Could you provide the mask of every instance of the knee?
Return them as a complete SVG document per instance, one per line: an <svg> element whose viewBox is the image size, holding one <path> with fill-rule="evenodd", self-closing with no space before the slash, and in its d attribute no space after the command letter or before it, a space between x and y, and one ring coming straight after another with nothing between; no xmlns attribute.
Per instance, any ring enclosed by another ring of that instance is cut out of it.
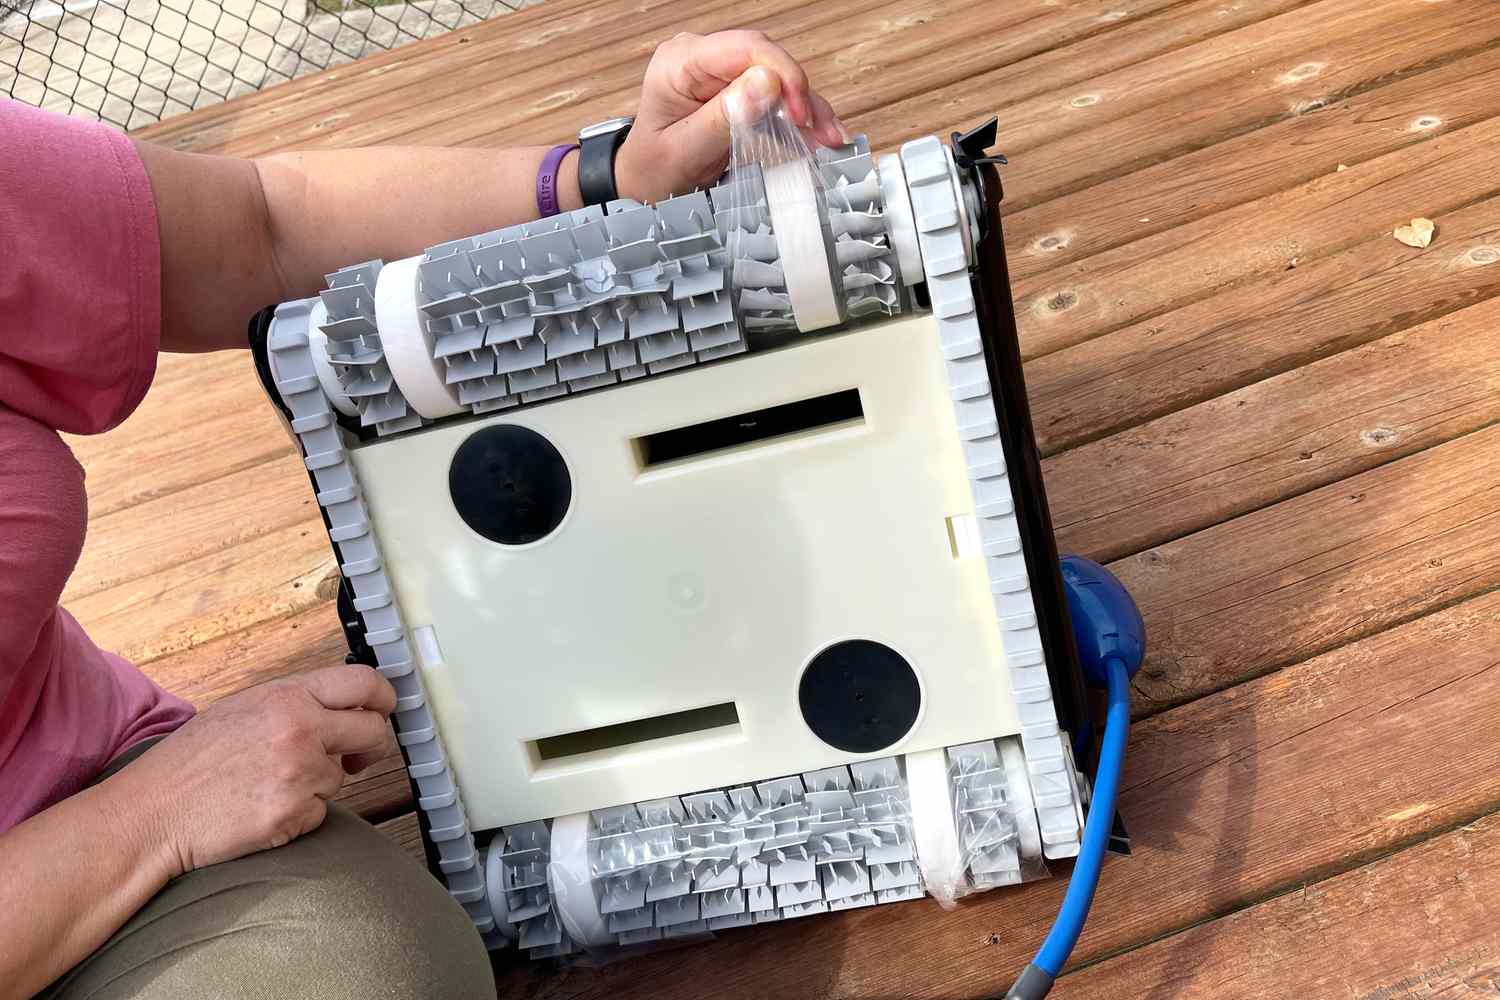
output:
<svg viewBox="0 0 1500 1000"><path fill-rule="evenodd" d="M301 882L306 911L300 923L318 938L319 976L337 982L333 992L312 991L309 995L389 996L493 1000L496 986L486 950L467 914L439 882L384 836L348 813L331 810L328 822L306 845L319 853L317 877Z"/></svg>

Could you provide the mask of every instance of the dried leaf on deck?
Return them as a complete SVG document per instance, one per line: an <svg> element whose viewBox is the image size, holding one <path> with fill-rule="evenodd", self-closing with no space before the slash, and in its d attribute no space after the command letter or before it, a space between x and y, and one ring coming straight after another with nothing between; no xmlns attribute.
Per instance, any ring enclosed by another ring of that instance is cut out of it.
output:
<svg viewBox="0 0 1500 1000"><path fill-rule="evenodd" d="M1419 217L1411 220L1411 222L1397 227L1393 234L1399 241L1409 246L1420 248L1425 248L1431 243L1435 230L1435 225L1430 219Z"/></svg>

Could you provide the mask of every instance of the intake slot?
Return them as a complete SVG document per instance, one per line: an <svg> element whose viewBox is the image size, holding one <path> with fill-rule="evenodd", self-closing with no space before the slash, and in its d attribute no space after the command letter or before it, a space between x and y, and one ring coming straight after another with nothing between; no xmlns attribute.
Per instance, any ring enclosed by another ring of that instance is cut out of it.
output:
<svg viewBox="0 0 1500 1000"><path fill-rule="evenodd" d="M853 388L660 432L633 439L642 468L714 454L749 444L785 438L812 431L828 430L863 424L864 414L859 389Z"/></svg>
<svg viewBox="0 0 1500 1000"><path fill-rule="evenodd" d="M545 764L593 753L597 761L604 751L621 751L646 743L673 737L716 731L715 735L726 735L739 729L739 719L735 703L729 702L538 739L530 744L533 760Z"/></svg>

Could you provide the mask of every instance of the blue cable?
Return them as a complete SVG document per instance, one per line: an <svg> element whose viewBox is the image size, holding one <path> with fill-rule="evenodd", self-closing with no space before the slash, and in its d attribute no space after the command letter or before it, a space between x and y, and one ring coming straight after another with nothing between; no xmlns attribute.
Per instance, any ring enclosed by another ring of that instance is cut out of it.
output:
<svg viewBox="0 0 1500 1000"><path fill-rule="evenodd" d="M1081 933L1093 899L1112 830L1121 775L1123 770L1129 721L1129 674L1125 661L1116 655L1103 661L1107 674L1108 709L1097 770L1080 849L1064 900L1054 923L1036 956L1006 995L1007 1000L1037 1000L1046 994L1067 960Z"/></svg>

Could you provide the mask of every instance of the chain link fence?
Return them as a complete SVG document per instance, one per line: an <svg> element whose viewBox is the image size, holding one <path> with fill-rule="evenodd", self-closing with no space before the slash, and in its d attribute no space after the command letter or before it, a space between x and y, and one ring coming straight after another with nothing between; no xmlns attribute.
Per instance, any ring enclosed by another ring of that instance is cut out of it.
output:
<svg viewBox="0 0 1500 1000"><path fill-rule="evenodd" d="M48 109L94 118L130 129L413 41L502 14L537 0L177 0L0 0L0 94Z"/></svg>

